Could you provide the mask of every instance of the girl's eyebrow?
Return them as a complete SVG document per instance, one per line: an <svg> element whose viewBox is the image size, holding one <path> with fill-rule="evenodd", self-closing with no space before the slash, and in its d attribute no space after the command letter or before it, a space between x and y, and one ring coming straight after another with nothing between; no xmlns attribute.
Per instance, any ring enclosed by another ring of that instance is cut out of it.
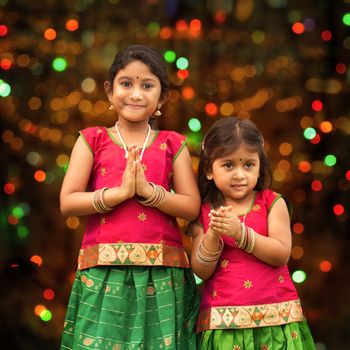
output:
<svg viewBox="0 0 350 350"><path fill-rule="evenodd" d="M147 77L142 79L139 79L139 77L136 77L136 78L124 75L125 76L121 76L117 79L120 80L124 79L131 80L140 80L144 82L147 81L151 81L156 82L157 80L151 77Z"/></svg>

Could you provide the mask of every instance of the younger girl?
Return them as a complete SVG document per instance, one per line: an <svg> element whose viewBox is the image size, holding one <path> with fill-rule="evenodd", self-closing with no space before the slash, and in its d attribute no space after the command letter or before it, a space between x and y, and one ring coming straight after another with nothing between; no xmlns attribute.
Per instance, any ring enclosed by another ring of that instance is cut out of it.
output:
<svg viewBox="0 0 350 350"><path fill-rule="evenodd" d="M152 130L149 124L152 115L160 115L160 108L164 104L169 90L165 62L159 51L140 45L133 45L117 55L109 71L109 80L105 82L105 88L112 108L116 110L118 119L115 125L109 128L98 126L82 130L73 149L61 192L61 210L64 215L87 215L88 219L78 260L78 267L68 307L61 349L125 350L129 349L196 349L196 339L194 331L196 315L196 305L195 283L183 245L176 217L192 220L197 217L200 207L200 199L192 168L192 164L184 137L175 132Z"/></svg>
<svg viewBox="0 0 350 350"><path fill-rule="evenodd" d="M210 129L204 139L199 166L199 184L203 202L201 213L198 221L190 227L194 238L194 243L191 261L193 271L205 281L199 315L198 330L201 334L200 349L241 350L311 350L315 348L308 326L304 318L299 299L286 265L291 253L291 242L290 219L286 203L281 195L267 188L271 179L268 163L264 150L263 137L252 121L228 117L216 122Z"/></svg>

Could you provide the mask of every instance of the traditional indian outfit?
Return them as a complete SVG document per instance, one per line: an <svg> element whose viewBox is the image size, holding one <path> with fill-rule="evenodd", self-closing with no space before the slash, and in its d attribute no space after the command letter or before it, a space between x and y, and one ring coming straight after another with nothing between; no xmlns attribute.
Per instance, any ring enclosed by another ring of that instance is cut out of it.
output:
<svg viewBox="0 0 350 350"><path fill-rule="evenodd" d="M212 277L204 283L197 329L201 332L200 349L237 350L314 350L315 346L303 312L297 292L292 280L287 266L275 267L263 262L254 256L239 248L236 241L231 237L223 235L224 247L216 269ZM270 190L256 192L248 212L240 216L241 221L257 233L264 236L268 235L267 217L276 200L282 196ZM206 233L210 220L208 214L212 208L210 204L206 203L202 207L200 217L198 222Z"/></svg>
<svg viewBox="0 0 350 350"><path fill-rule="evenodd" d="M109 213L89 215L78 259L78 267L69 302L62 340L61 350L72 349L118 350L135 349L196 349L195 325L198 309L196 289L194 277L189 267L189 261L182 243L181 233L176 218L166 214L156 208L144 206L134 197L119 204ZM126 165L125 152L122 145L117 142L109 129L102 127L91 127L79 132L94 156L94 163L89 182L89 190L94 191L101 188L120 186ZM167 191L171 190L173 162L186 144L184 137L176 132L164 131L156 131L151 143L145 149L141 163L148 181L164 187Z"/></svg>

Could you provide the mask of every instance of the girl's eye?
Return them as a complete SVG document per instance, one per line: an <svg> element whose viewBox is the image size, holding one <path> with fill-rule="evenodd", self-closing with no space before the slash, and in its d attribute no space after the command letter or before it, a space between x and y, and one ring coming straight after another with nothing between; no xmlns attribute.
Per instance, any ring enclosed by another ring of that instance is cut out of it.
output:
<svg viewBox="0 0 350 350"><path fill-rule="evenodd" d="M254 163L250 162L248 162L247 164L246 162L246 167L249 168L250 168L254 167Z"/></svg>
<svg viewBox="0 0 350 350"><path fill-rule="evenodd" d="M233 163L225 163L224 166L225 168L230 169L231 169L233 165L231 164Z"/></svg>
<svg viewBox="0 0 350 350"><path fill-rule="evenodd" d="M144 89L150 89L154 86L153 85L149 83L146 83L143 85Z"/></svg>
<svg viewBox="0 0 350 350"><path fill-rule="evenodd" d="M120 84L124 87L130 87L131 85L132 84L128 81L122 81Z"/></svg>

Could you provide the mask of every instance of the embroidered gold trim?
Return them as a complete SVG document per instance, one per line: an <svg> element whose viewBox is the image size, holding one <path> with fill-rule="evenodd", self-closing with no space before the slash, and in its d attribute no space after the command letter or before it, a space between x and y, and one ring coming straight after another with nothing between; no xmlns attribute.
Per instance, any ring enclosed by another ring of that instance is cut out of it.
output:
<svg viewBox="0 0 350 350"><path fill-rule="evenodd" d="M304 320L303 312L301 307L300 300L295 300L278 303L246 306L233 306L213 307L200 312L198 324L198 332L210 329L230 329L253 328L267 326L273 326L286 324L294 322L299 322Z"/></svg>
<svg viewBox="0 0 350 350"><path fill-rule="evenodd" d="M80 250L78 260L78 270L100 265L131 265L154 266L171 266L189 268L189 260L183 247L177 247L166 245L162 243L157 244L151 243L128 243L120 242L118 243L103 243L94 245Z"/></svg>

